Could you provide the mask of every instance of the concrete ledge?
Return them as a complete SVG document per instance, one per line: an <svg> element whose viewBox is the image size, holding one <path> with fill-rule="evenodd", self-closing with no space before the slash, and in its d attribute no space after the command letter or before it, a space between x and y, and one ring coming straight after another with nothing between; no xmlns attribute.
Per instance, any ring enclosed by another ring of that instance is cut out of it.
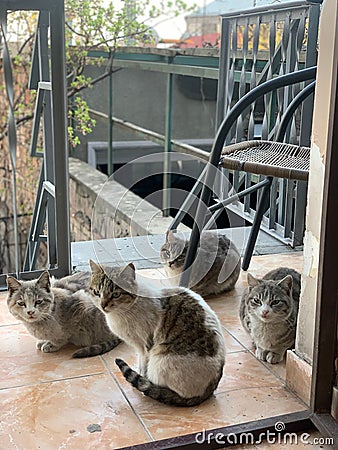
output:
<svg viewBox="0 0 338 450"><path fill-rule="evenodd" d="M172 218L163 218L161 210L157 208L133 193L116 181L108 181L108 177L81 160L69 157L70 187L70 208L72 241L81 241L95 239L103 239L115 237L139 236L159 234L164 234L172 222ZM188 227L181 225L182 231L187 231ZM95 204L95 217L92 216Z"/></svg>
<svg viewBox="0 0 338 450"><path fill-rule="evenodd" d="M311 390L312 370L312 366L304 360L297 355L294 350L287 350L286 367L286 382L287 386L301 398L306 404L310 405Z"/></svg>

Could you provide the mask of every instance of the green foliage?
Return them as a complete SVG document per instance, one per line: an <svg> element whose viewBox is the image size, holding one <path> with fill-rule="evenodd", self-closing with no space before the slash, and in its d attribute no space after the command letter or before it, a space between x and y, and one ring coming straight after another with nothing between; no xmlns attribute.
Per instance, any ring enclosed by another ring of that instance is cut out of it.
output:
<svg viewBox="0 0 338 450"><path fill-rule="evenodd" d="M76 146L80 141L78 136L90 133L95 125L95 121L90 117L86 101L78 98L78 93L85 89L90 87L112 73L113 69L112 63L116 48L120 45L134 46L139 45L154 45L154 34L149 24L154 22L155 18L166 16L167 18L174 17L189 10L185 2L181 0L132 0L120 2L112 1L108 4L98 0L66 0L66 15L67 19L66 34L67 48L66 52L68 76L68 96L74 99L69 115L71 122L69 129L69 138L72 145ZM92 79L84 75L85 67L89 65L105 66L105 73L96 79ZM88 58L88 51L99 49L107 52L110 56L108 61L101 58Z"/></svg>
<svg viewBox="0 0 338 450"><path fill-rule="evenodd" d="M86 135L92 132L92 130L95 126L96 122L92 117L91 119L89 112L89 108L87 102L80 97L81 96L76 96L69 110L69 114L68 115L71 120L71 126L68 127L69 138L72 145L75 146L79 144L80 142L78 135L75 134L75 132L82 135Z"/></svg>
<svg viewBox="0 0 338 450"><path fill-rule="evenodd" d="M91 87L113 73L113 60L116 48L120 46L154 45L155 37L150 24L154 25L157 19L170 18L191 10L183 0L116 0L108 2L103 0L65 0L66 24L66 56L69 108L69 139L72 146L77 146L80 142L79 136L89 134L95 125L95 120L90 117L87 103L80 95L81 91ZM37 13L26 12L10 13L9 22L24 24L19 28L31 34L31 37L22 48L18 50L13 58L13 72L19 81L22 77L22 68L26 71L25 83L16 102L16 115L17 119L29 111L32 115L34 97L26 94L34 32L37 24ZM85 76L85 68L90 65L95 65L104 68L103 74L94 79ZM108 60L103 58L88 58L88 51L97 49L107 52L109 56ZM0 137L5 126L0 125ZM27 36L22 38L20 42L25 42ZM0 82L0 91L4 88Z"/></svg>

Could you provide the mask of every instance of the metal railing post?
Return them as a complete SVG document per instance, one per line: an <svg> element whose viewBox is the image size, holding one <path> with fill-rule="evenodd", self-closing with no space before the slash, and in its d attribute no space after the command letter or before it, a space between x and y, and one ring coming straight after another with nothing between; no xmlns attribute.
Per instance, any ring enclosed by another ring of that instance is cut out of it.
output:
<svg viewBox="0 0 338 450"><path fill-rule="evenodd" d="M67 96L66 83L65 48L65 39L64 30L65 24L64 1L59 0L50 15L51 55L52 93L53 102L54 136L55 188L55 207L57 222L56 235L58 262L58 269L66 275L71 272L70 231L69 206L69 184L67 124L67 107L66 100Z"/></svg>
<svg viewBox="0 0 338 450"><path fill-rule="evenodd" d="M172 120L172 103L173 81L173 74L169 73L167 76L166 103L165 122L165 136L164 153L163 176L163 185L162 206L163 216L167 218L170 214L170 208L171 200L170 196L171 180L171 160L170 156L171 150L171 142Z"/></svg>
<svg viewBox="0 0 338 450"><path fill-rule="evenodd" d="M108 164L108 176L110 177L113 173L114 170L113 165L113 111L113 83L112 74L110 74L109 77L109 119L108 140L108 156L107 160Z"/></svg>

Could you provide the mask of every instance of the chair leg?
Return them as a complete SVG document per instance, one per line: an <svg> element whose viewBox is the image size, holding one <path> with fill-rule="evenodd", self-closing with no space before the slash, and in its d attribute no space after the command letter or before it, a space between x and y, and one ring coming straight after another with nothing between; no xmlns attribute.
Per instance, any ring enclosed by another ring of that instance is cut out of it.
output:
<svg viewBox="0 0 338 450"><path fill-rule="evenodd" d="M268 176L269 184L265 185L262 191L261 197L259 203L254 219L251 229L248 241L243 258L242 268L245 272L248 269L254 249L262 220L265 211L269 208L270 190L273 178Z"/></svg>

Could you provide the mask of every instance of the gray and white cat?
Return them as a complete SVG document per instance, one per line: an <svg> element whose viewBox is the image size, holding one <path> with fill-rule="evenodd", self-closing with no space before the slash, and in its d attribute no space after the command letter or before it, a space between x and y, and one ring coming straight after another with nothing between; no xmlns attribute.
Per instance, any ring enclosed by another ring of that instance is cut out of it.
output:
<svg viewBox="0 0 338 450"><path fill-rule="evenodd" d="M287 349L293 348L295 340L300 291L301 275L296 271L292 269L282 267L271 271L264 276L263 279L257 279L248 273L248 289L242 296L240 307L240 318L243 326L250 334L256 347L256 355L258 359L274 364L283 360L285 353Z"/></svg>
<svg viewBox="0 0 338 450"><path fill-rule="evenodd" d="M150 286L148 295L137 281L133 264L118 270L100 266L90 260L92 272L91 289L94 304L106 314L108 324L114 334L136 349L140 357L140 374L134 371L121 359L115 360L126 380L147 396L167 404L182 406L191 406L199 404L211 396L218 385L222 375L225 356L224 340L220 323L216 315L199 295L185 288L171 288L156 292Z"/></svg>
<svg viewBox="0 0 338 450"><path fill-rule="evenodd" d="M37 280L20 281L10 276L6 277L9 292L7 302L10 313L24 324L30 334L39 339L36 345L39 350L46 353L55 352L68 343L73 344L82 348L76 351L72 356L76 358L98 355L109 351L119 344L120 340L111 332L106 322L105 315L93 305L89 291L90 273L80 272L52 282L52 287L48 271L44 271Z"/></svg>
<svg viewBox="0 0 338 450"><path fill-rule="evenodd" d="M202 233L196 258L193 264L189 284L189 288L203 296L222 293L233 289L239 277L241 264L240 255L235 245L226 236L219 234L214 230L209 230ZM184 263L189 244L189 241L178 236L178 234L168 230L166 234L166 240L161 249L160 256L162 262L167 276L171 283L178 286L180 281L180 276L183 270Z"/></svg>

